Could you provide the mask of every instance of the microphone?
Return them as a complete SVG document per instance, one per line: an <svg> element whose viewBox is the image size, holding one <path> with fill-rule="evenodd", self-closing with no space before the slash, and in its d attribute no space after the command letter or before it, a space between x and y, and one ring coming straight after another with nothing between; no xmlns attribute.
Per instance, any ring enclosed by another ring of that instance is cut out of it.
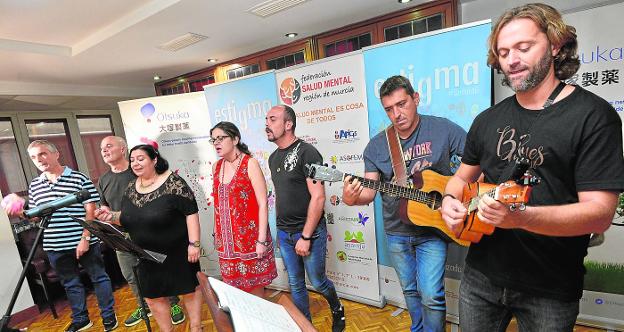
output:
<svg viewBox="0 0 624 332"><path fill-rule="evenodd" d="M68 195L64 197L42 205L35 208L24 211L24 216L28 218L38 217L48 215L55 211L59 209L76 203L80 203L90 198L91 196L90 192L85 189Z"/></svg>

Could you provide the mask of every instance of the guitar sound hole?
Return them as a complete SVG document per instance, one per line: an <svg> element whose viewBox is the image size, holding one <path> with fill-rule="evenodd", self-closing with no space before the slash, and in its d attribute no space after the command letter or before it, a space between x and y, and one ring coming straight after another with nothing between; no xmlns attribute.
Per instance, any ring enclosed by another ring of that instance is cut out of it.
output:
<svg viewBox="0 0 624 332"><path fill-rule="evenodd" d="M438 210L441 206L443 195L437 191L433 191L428 194L429 198L429 207L434 210Z"/></svg>

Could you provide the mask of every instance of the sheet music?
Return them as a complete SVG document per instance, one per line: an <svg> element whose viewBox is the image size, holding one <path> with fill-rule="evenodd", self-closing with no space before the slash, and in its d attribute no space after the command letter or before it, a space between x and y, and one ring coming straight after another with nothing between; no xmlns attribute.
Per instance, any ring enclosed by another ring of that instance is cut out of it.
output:
<svg viewBox="0 0 624 332"><path fill-rule="evenodd" d="M231 286L217 279L210 277L208 279L211 286L217 295L220 305L225 311L229 311L231 316L235 331L240 332L252 331L255 332L282 332L301 331L301 330L284 307L253 295Z"/></svg>

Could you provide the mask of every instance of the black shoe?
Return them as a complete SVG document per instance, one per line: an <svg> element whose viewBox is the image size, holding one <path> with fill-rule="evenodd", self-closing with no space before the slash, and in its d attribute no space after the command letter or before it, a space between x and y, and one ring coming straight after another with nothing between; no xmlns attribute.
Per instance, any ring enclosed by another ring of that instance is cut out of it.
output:
<svg viewBox="0 0 624 332"><path fill-rule="evenodd" d="M107 331L111 331L117 328L118 327L118 323L116 315L114 314L111 318L103 319L104 331L109 332Z"/></svg>
<svg viewBox="0 0 624 332"><path fill-rule="evenodd" d="M89 320L82 322L71 322L67 327L64 332L72 332L83 331L91 327L92 327L93 323Z"/></svg>
<svg viewBox="0 0 624 332"><path fill-rule="evenodd" d="M332 315L333 319L332 324L332 332L341 332L345 330L346 322L345 316L344 313L344 307L342 306L336 311L332 311Z"/></svg>

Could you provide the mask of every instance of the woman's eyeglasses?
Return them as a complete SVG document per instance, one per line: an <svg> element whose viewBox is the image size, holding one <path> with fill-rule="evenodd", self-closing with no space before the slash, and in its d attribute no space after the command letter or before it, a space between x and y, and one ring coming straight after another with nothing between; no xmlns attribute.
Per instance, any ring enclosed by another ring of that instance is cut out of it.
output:
<svg viewBox="0 0 624 332"><path fill-rule="evenodd" d="M226 135L224 136L217 136L210 139L209 138L209 143L213 145L219 143L221 143L224 139L230 137Z"/></svg>

